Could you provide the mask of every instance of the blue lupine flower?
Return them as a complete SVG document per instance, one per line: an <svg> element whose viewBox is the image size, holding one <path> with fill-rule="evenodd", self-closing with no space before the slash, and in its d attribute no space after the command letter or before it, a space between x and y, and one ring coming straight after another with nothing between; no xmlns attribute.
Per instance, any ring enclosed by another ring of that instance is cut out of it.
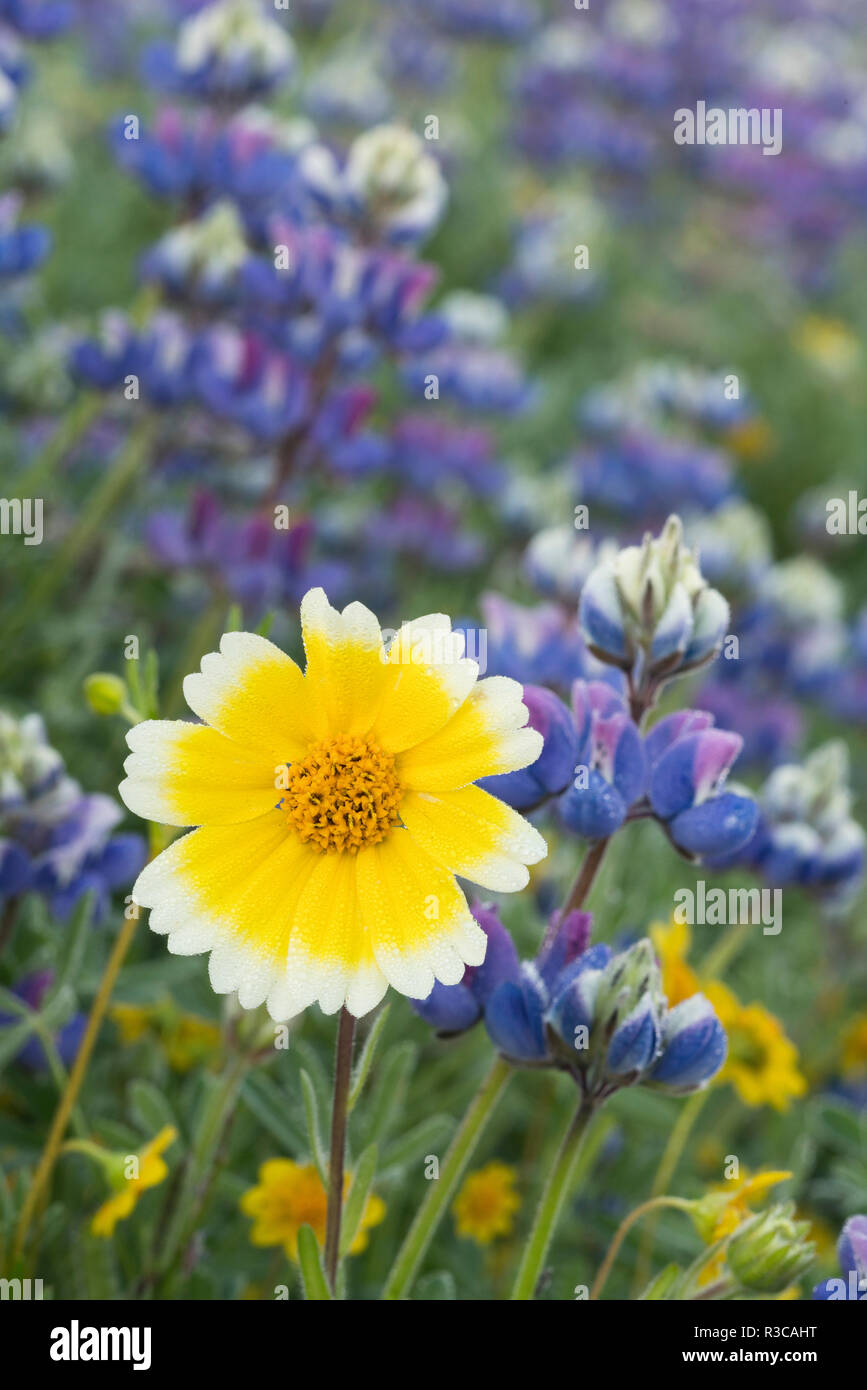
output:
<svg viewBox="0 0 867 1390"><path fill-rule="evenodd" d="M196 490L185 513L163 510L150 516L144 534L152 552L169 571L196 571L225 587L228 594L254 616L290 603L298 603L308 588L327 584L338 596L346 591L347 567L336 561L313 559L313 528L308 520L300 520L287 530L275 529L271 514L236 519L225 511L211 492Z"/></svg>
<svg viewBox="0 0 867 1390"><path fill-rule="evenodd" d="M861 826L851 816L847 746L834 740L814 751L803 764L785 764L773 770L757 795L759 816L750 839L727 854L722 848L712 861L714 867L726 868L736 863L753 869L773 885L795 884L816 895L829 910L845 909L857 895L863 881L867 856L867 838Z"/></svg>
<svg viewBox="0 0 867 1390"><path fill-rule="evenodd" d="M268 91L290 75L295 65L295 47L287 31L274 17L269 17L259 0L216 0L191 16L182 24L175 42L156 41L146 49L142 66L144 79L160 89L210 101L244 103Z"/></svg>
<svg viewBox="0 0 867 1390"><path fill-rule="evenodd" d="M588 651L581 635L576 617L558 604L547 603L529 607L515 603L496 593L484 593L480 602L487 644L487 668L489 673L509 676L522 684L549 686L568 692L576 679L603 681L620 691L626 683L620 672L599 660Z"/></svg>
<svg viewBox="0 0 867 1390"><path fill-rule="evenodd" d="M50 39L62 32L74 22L76 10L70 0L0 0L0 22L10 26L25 38L36 41Z"/></svg>
<svg viewBox="0 0 867 1390"><path fill-rule="evenodd" d="M684 711L661 720L647 737L646 744L649 765L648 796L654 814L664 825L674 844L688 854L702 856L728 854L746 845L758 825L758 807L750 796L722 790L728 773L742 746L742 739L737 734L712 728L712 716L700 711Z"/></svg>
<svg viewBox="0 0 867 1390"><path fill-rule="evenodd" d="M247 214L280 198L281 206L303 207L307 200L297 173L299 153L315 139L315 128L304 119L284 120L259 107L244 108L223 124L209 109L186 112L170 106L159 110L151 127L140 128L133 139L129 135L126 116L116 120L111 131L111 145L119 164L159 196L183 199L189 208L226 196L243 206Z"/></svg>
<svg viewBox="0 0 867 1390"><path fill-rule="evenodd" d="M630 808L644 793L647 775L645 752L640 733L632 720L623 697L605 683L576 681L573 687L572 705L578 740L574 779L559 801L559 813L565 824L576 833L590 840L608 837L623 824Z"/></svg>
<svg viewBox="0 0 867 1390"><path fill-rule="evenodd" d="M432 233L444 211L448 192L438 161L432 156L425 141L408 127L390 124L374 126L355 138L342 165L327 145L312 145L303 152L300 168L307 186L331 220L353 222L364 235L372 235L396 242L415 242Z"/></svg>
<svg viewBox="0 0 867 1390"><path fill-rule="evenodd" d="M523 700L529 712L528 725L542 734L544 741L542 752L534 764L522 770L484 779L479 784L514 808L525 812L564 791L574 776L581 743L572 713L552 691L536 685L524 685Z"/></svg>
<svg viewBox="0 0 867 1390"><path fill-rule="evenodd" d="M26 274L40 265L51 249L51 235L47 229L37 224L18 224L18 216L21 200L17 194L8 194L0 197L0 280L13 278Z"/></svg>
<svg viewBox="0 0 867 1390"><path fill-rule="evenodd" d="M463 1032L481 1019L494 1044L516 1065L559 1068L570 1072L589 1096L601 1099L623 1086L644 1082L681 1095L705 1085L719 1070L726 1057L726 1035L709 1002L699 995L670 1010L661 989L659 967L648 939L616 955L607 945L588 946L592 918L584 913L555 914L545 943L533 961L520 962L511 939L493 909L474 907L473 912L488 937L488 949L483 966L467 970L458 986L436 985L426 1000L412 1002L415 1011L442 1034Z"/></svg>
<svg viewBox="0 0 867 1390"><path fill-rule="evenodd" d="M272 350L260 337L222 324L209 330L198 339L192 369L193 378L198 398L218 416L232 420L258 439L272 441L280 439L309 419L311 400L309 374L287 354Z"/></svg>
<svg viewBox="0 0 867 1390"><path fill-rule="evenodd" d="M851 1217L845 1222L838 1241L837 1250L842 1277L833 1277L822 1281L815 1288L812 1296L814 1300L867 1301L867 1215L859 1214Z"/></svg>
<svg viewBox="0 0 867 1390"><path fill-rule="evenodd" d="M571 463L581 501L635 522L657 527L672 510L707 512L716 510L732 495L733 486L730 463L719 450L678 437L633 430L585 449L573 456Z"/></svg>
<svg viewBox="0 0 867 1390"><path fill-rule="evenodd" d="M124 812L109 796L84 794L77 783L67 776L61 755L48 744L42 719L33 714L18 720L0 710L0 901L30 890L44 894L56 916L66 919L84 892L95 892L95 917L105 916L112 891L130 886L145 860L144 841L138 836L112 834Z"/></svg>

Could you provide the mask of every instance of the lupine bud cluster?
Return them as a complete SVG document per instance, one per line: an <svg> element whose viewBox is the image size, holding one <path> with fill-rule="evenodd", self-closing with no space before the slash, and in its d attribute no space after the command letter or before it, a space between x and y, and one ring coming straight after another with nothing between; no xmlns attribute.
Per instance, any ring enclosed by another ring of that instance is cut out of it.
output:
<svg viewBox="0 0 867 1390"><path fill-rule="evenodd" d="M632 673L639 662L643 675L652 680L672 677L709 662L719 649L729 621L729 606L723 596L704 581L696 555L683 545L680 517L671 516L657 539L647 533L641 546L624 547L593 570L582 589L580 615L584 636L592 653Z"/></svg>
<svg viewBox="0 0 867 1390"><path fill-rule="evenodd" d="M684 710L663 718L643 737L630 714L623 696L603 682L576 681L573 686L571 719L564 704L549 691L533 686L525 687L525 702L530 712L530 722L544 737L543 751L536 763L519 773L487 780L486 787L517 809L528 810L557 797L560 817L568 828L589 841L608 837L622 826L630 812L657 819L674 845L686 855L699 857L737 851L753 836L759 812L751 795L726 789L726 778L743 745L740 736L713 727L713 716L703 711Z"/></svg>
<svg viewBox="0 0 867 1390"><path fill-rule="evenodd" d="M95 891L97 912L104 911L112 889L130 886L145 859L144 843L138 834L111 834L122 817L120 806L109 796L84 794L78 784L67 775L61 755L48 743L42 719L34 713L19 720L0 710L0 902L32 889L46 895L54 911L64 918L85 891Z"/></svg>
<svg viewBox="0 0 867 1390"><path fill-rule="evenodd" d="M678 1096L701 1088L718 1072L726 1057L726 1035L709 1002L699 994L669 1010L662 988L659 967L647 938L616 954L606 945L588 946L591 918L577 911L555 920L548 941L533 961L520 962L512 940L492 909L476 907L473 912L489 939L484 965L467 970L460 985L436 985L427 999L413 1003L419 1015L443 1034L460 1033L481 1019L494 1044L516 1065L557 1068L570 1072L586 1096L599 1101L622 1087L640 1083L658 1086Z"/></svg>
<svg viewBox="0 0 867 1390"><path fill-rule="evenodd" d="M775 885L796 884L814 893L830 908L847 906L856 894L863 880L865 863L865 835L861 826L850 816L851 796L848 784L848 754L845 744L835 740L814 751L803 764L785 764L772 772L758 795L759 816L753 834L740 850L718 861L721 868L736 863L751 867Z"/></svg>

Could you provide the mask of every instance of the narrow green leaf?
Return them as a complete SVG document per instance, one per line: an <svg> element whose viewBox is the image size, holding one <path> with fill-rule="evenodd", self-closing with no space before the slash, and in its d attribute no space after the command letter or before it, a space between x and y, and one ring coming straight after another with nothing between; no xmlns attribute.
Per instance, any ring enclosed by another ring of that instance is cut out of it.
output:
<svg viewBox="0 0 867 1390"><path fill-rule="evenodd" d="M375 1052L389 1015L391 1005L387 1003L377 1016L368 1032L352 1076L348 1101L348 1109L351 1113L360 1096L371 1068Z"/></svg>
<svg viewBox="0 0 867 1390"><path fill-rule="evenodd" d="M413 1297L417 1301L451 1301L457 1299L457 1288L453 1275L448 1271L443 1270L430 1273L417 1281Z"/></svg>
<svg viewBox="0 0 867 1390"><path fill-rule="evenodd" d="M293 1121L287 1111L287 1100L281 1089L265 1076L253 1073L246 1079L242 1092L242 1099L247 1107L261 1125L277 1142L284 1153L296 1157L305 1147L305 1137L303 1131Z"/></svg>
<svg viewBox="0 0 867 1390"><path fill-rule="evenodd" d="M314 1084L308 1072L302 1068L300 1073L311 1156L321 1180L327 1190L327 1162L320 1134L317 1099Z"/></svg>
<svg viewBox="0 0 867 1390"><path fill-rule="evenodd" d="M162 1093L152 1082L137 1080L130 1083L129 1092L131 1113L138 1124L150 1136L154 1136L167 1125L179 1129L175 1114Z"/></svg>
<svg viewBox="0 0 867 1390"><path fill-rule="evenodd" d="M370 1191L377 1170L378 1149L376 1144L371 1144L362 1153L355 1167L348 1196L343 1209L340 1251L341 1256L347 1254L359 1230Z"/></svg>
<svg viewBox="0 0 867 1390"><path fill-rule="evenodd" d="M300 1229L298 1236L298 1258L305 1300L310 1301L331 1301L332 1296L323 1271L318 1243L311 1227L304 1224Z"/></svg>
<svg viewBox="0 0 867 1390"><path fill-rule="evenodd" d="M383 1171L390 1171L402 1167L422 1155L441 1152L447 1144L455 1128L455 1119L445 1115L435 1115L425 1119L394 1141L383 1154Z"/></svg>

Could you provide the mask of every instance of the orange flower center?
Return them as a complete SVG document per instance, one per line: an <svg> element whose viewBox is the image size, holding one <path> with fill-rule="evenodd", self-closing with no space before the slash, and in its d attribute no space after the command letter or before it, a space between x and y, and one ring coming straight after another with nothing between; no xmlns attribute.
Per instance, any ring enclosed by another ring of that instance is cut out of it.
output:
<svg viewBox="0 0 867 1390"><path fill-rule="evenodd" d="M397 777L393 755L358 736L347 735L314 744L305 758L289 765L287 787L282 806L301 839L312 844L319 852L356 853L362 848L382 841L391 828L399 823L398 809L403 793Z"/></svg>

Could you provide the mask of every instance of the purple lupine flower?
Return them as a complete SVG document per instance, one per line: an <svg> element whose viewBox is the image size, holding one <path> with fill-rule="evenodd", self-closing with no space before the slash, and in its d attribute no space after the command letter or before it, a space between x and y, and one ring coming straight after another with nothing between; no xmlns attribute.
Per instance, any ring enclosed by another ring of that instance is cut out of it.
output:
<svg viewBox="0 0 867 1390"><path fill-rule="evenodd" d="M832 1277L821 1282L815 1288L812 1296L814 1300L829 1301L867 1301L867 1215L858 1214L851 1217L845 1222L838 1241L837 1250L842 1277Z"/></svg>
<svg viewBox="0 0 867 1390"><path fill-rule="evenodd" d="M152 126L130 133L126 116L116 120L110 131L111 145L118 163L158 196L183 199L189 209L225 196L239 203L248 213L275 201L278 195L282 206L304 207L306 200L297 172L299 154L316 136L310 122L282 120L260 107L245 108L223 123L208 109L187 112L174 107L164 107L156 114Z"/></svg>
<svg viewBox="0 0 867 1390"><path fill-rule="evenodd" d="M587 649L581 635L576 617L558 604L548 603L527 607L513 602L496 593L489 592L482 595L480 602L487 645L489 673L509 676L523 684L555 687L563 692L569 690L576 679L604 681L616 689L624 689L624 681L620 672L598 660Z"/></svg>
<svg viewBox="0 0 867 1390"><path fill-rule="evenodd" d="M50 39L67 29L75 20L76 12L71 0L0 0L0 22L10 26L25 38L36 41Z"/></svg>
<svg viewBox="0 0 867 1390"><path fill-rule="evenodd" d="M272 350L260 336L224 325L218 325L206 331L197 341L192 376L199 399L218 416L232 420L257 438L271 441L280 439L309 420L310 402L309 373L287 354Z"/></svg>
<svg viewBox="0 0 867 1390"><path fill-rule="evenodd" d="M544 744L540 757L530 767L514 772L483 779L479 784L514 808L525 812L562 793L574 777L581 745L573 714L551 690L535 685L524 685L523 700L529 712L528 726L543 734Z"/></svg>
<svg viewBox="0 0 867 1390"><path fill-rule="evenodd" d="M662 822L673 843L685 853L699 856L729 854L745 846L754 833L758 822L758 807L750 796L723 790L728 773L742 746L742 739L737 734L712 728L712 715L701 711L683 711L661 720L647 737L645 745L649 764L648 797L655 816Z"/></svg>
<svg viewBox="0 0 867 1390"><path fill-rule="evenodd" d="M730 463L720 451L674 436L632 432L581 451L571 460L579 496L583 502L648 526L659 526L674 508L685 511L713 511L732 496L733 486Z"/></svg>
<svg viewBox="0 0 867 1390"><path fill-rule="evenodd" d="M271 608L298 602L308 588L327 583L339 594L345 591L347 579L344 566L335 561L313 559L312 550L314 538L311 522L301 518L286 530L275 529L273 517L262 515L237 519L226 513L214 495L204 490L195 491L186 513L162 511L149 517L144 534L151 550L170 571L197 571L224 586L229 595L243 606L246 611L258 615Z"/></svg>
<svg viewBox="0 0 867 1390"><path fill-rule="evenodd" d="M559 814L567 827L588 840L606 838L623 824L630 808L644 793L647 776L646 758L641 736L629 713L624 698L605 683L576 681L572 691L572 706L578 741L574 779L559 801Z"/></svg>

